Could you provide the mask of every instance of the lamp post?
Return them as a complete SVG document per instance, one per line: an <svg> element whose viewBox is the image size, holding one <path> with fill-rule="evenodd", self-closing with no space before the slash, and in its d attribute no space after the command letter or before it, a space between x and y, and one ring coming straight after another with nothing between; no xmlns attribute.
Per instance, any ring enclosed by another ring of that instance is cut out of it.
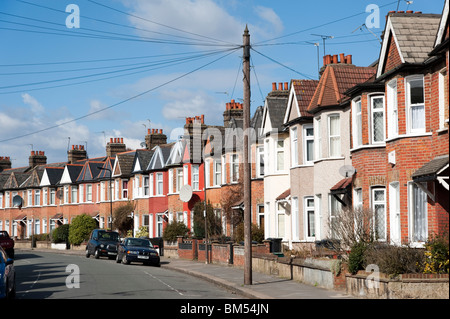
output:
<svg viewBox="0 0 450 319"><path fill-rule="evenodd" d="M109 189L110 197L109 195L110 203L110 229L112 232L112 222L113 218L112 213L112 170L108 168L100 167L96 167L101 170L105 170L109 172Z"/></svg>

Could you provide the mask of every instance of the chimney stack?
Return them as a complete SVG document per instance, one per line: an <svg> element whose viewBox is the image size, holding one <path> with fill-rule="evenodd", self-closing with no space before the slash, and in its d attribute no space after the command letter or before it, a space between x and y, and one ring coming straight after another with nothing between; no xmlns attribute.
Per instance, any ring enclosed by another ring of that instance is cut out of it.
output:
<svg viewBox="0 0 450 319"><path fill-rule="evenodd" d="M149 150L153 149L155 146L162 145L167 143L167 136L164 134L162 129L148 129L148 133L145 137L146 148Z"/></svg>
<svg viewBox="0 0 450 319"><path fill-rule="evenodd" d="M11 169L12 165L10 158L11 157L5 157L1 156L0 159L0 172L7 169Z"/></svg>
<svg viewBox="0 0 450 319"><path fill-rule="evenodd" d="M29 166L33 168L39 165L43 165L47 164L47 158L44 151L31 151L31 153L29 159Z"/></svg>
<svg viewBox="0 0 450 319"><path fill-rule="evenodd" d="M72 145L72 149L67 152L68 154L68 163L71 164L76 163L74 162L81 161L87 159L87 152L85 149L84 145Z"/></svg>
<svg viewBox="0 0 450 319"><path fill-rule="evenodd" d="M123 142L123 138L110 138L110 142L107 144L106 149L106 153L107 157L115 157L117 153L125 152L126 150L126 146Z"/></svg>

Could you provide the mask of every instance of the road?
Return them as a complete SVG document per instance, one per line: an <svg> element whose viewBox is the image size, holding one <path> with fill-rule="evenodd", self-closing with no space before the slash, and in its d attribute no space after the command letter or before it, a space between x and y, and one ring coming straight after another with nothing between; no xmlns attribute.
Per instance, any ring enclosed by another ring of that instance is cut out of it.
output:
<svg viewBox="0 0 450 319"><path fill-rule="evenodd" d="M146 266L139 264L124 265L105 258L96 259L78 255L70 255L47 252L33 251L17 251L14 264L16 271L17 299L122 299L126 298L139 299L232 299L243 298L213 284L188 275L160 267Z"/></svg>

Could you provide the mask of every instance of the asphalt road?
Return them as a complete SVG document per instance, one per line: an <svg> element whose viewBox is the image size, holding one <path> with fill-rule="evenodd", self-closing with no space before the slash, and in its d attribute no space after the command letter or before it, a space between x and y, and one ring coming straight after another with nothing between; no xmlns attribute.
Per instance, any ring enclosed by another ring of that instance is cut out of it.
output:
<svg viewBox="0 0 450 319"><path fill-rule="evenodd" d="M181 273L160 267L146 266L138 263L129 265L117 264L115 260L87 258L85 256L60 254L34 251L17 251L14 264L16 271L17 299L122 299L127 298L138 299L242 299L242 297L235 294L206 281Z"/></svg>

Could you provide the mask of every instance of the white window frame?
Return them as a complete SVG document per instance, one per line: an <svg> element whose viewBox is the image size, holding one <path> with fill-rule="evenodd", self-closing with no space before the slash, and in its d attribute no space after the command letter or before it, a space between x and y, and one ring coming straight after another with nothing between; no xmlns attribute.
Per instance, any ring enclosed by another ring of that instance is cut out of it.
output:
<svg viewBox="0 0 450 319"><path fill-rule="evenodd" d="M370 119L371 144L376 144L385 143L386 135L385 111L385 99L384 94L380 93L375 93L369 95ZM383 134L381 140L377 141L375 141L375 113L382 113L382 125L383 129L382 130ZM380 98L382 99L383 107L380 109L374 109L374 100Z"/></svg>
<svg viewBox="0 0 450 319"><path fill-rule="evenodd" d="M297 127L292 127L290 130L291 150L291 167L294 167L298 165L298 140L298 131Z"/></svg>
<svg viewBox="0 0 450 319"><path fill-rule="evenodd" d="M423 89L424 89L424 76L421 74L417 75L412 75L405 78L406 98L407 133L411 134L418 133L422 133L426 132L426 125L425 102L425 92L423 92L424 100L423 104L411 104L410 84L411 82L421 80ZM417 128L413 129L412 126L413 125L412 120L412 107L423 107L423 112L424 116L423 121L423 128Z"/></svg>
<svg viewBox="0 0 450 319"><path fill-rule="evenodd" d="M258 146L256 149L257 154L256 165L256 177L259 178L263 178L265 173L265 157L264 146Z"/></svg>
<svg viewBox="0 0 450 319"><path fill-rule="evenodd" d="M315 147L316 151L315 158L316 159L318 160L322 158L322 124L321 117L317 117L319 118L315 118L315 131L314 129L315 135L314 133L315 139Z"/></svg>
<svg viewBox="0 0 450 319"><path fill-rule="evenodd" d="M164 194L164 188L163 173L156 173L156 184L155 195L158 196L163 196Z"/></svg>
<svg viewBox="0 0 450 319"><path fill-rule="evenodd" d="M179 193L183 185L184 185L183 168L176 168L176 193Z"/></svg>
<svg viewBox="0 0 450 319"><path fill-rule="evenodd" d="M125 179L123 179L122 182L122 189L121 193L122 195L122 199L128 199L128 186L129 180Z"/></svg>
<svg viewBox="0 0 450 319"><path fill-rule="evenodd" d="M292 240L295 241L299 241L300 237L299 230L299 202L298 197L292 197L291 200L291 204L292 228Z"/></svg>
<svg viewBox="0 0 450 319"><path fill-rule="evenodd" d="M387 195L386 188L383 186L376 186L371 188L371 208L373 212L373 229L376 241L386 241L387 239L387 203L386 198L387 200ZM384 211L384 215L383 217L384 221L384 225L383 226L384 230L383 234L377 234L377 213L376 206L383 206ZM375 200L375 192L383 192L383 195L384 199L382 200Z"/></svg>
<svg viewBox="0 0 450 319"><path fill-rule="evenodd" d="M340 114L330 114L328 117L328 157L332 158L341 157L341 127ZM338 118L338 124L339 134L337 135L332 135L331 132L331 119L333 118ZM337 143L337 149L336 154L332 154L331 149L332 151L332 146L331 148L332 143L332 139L334 139L335 143Z"/></svg>
<svg viewBox="0 0 450 319"><path fill-rule="evenodd" d="M315 200L314 196L308 196L304 197L304 225L305 237L306 241L310 242L315 240L316 236L316 228L315 207ZM309 234L310 216L311 218L310 213L312 213L312 222L314 229L314 234ZM308 202L312 202L312 206L308 204Z"/></svg>
<svg viewBox="0 0 450 319"><path fill-rule="evenodd" d="M239 155L236 153L232 153L234 154L231 154L230 176L230 183L237 183L239 180Z"/></svg>
<svg viewBox="0 0 450 319"><path fill-rule="evenodd" d="M145 197L149 197L150 193L150 187L149 183L150 183L148 175L144 175L143 177L142 175L143 191L143 196Z"/></svg>
<svg viewBox="0 0 450 319"><path fill-rule="evenodd" d="M352 126L353 148L355 148L363 145L362 138L362 102L361 97L358 97L352 100Z"/></svg>
<svg viewBox="0 0 450 319"><path fill-rule="evenodd" d="M408 210L409 240L413 247L423 247L425 243L428 238L428 213L427 194L418 186L413 182L408 182ZM423 213L423 219L424 224L425 232L423 240L416 239L415 229L415 221L416 205L414 195L415 197L415 190L417 190L420 194L416 196L421 196L425 203L425 210Z"/></svg>
<svg viewBox="0 0 450 319"><path fill-rule="evenodd" d="M34 192L34 206L41 206L40 202L41 196L40 190L39 189L35 189Z"/></svg>
<svg viewBox="0 0 450 319"><path fill-rule="evenodd" d="M285 143L284 139L276 139L275 141L274 139L275 145L275 171L278 172L282 172L284 171L286 166L285 159L285 148L284 150ZM279 165L281 165L278 159L279 158L279 154L281 154L282 162L282 167L279 167ZM279 145L279 143L282 143L282 146Z"/></svg>
<svg viewBox="0 0 450 319"><path fill-rule="evenodd" d="M149 174L149 197L153 197L154 195L154 173L150 173L152 174Z"/></svg>
<svg viewBox="0 0 450 319"><path fill-rule="evenodd" d="M169 188L168 193L170 194L174 193L174 169L172 168L168 170L168 177L169 181L168 182Z"/></svg>
<svg viewBox="0 0 450 319"><path fill-rule="evenodd" d="M54 188L50 188L50 192L49 201L48 200L49 205L55 205L56 203L56 189Z"/></svg>
<svg viewBox="0 0 450 319"><path fill-rule="evenodd" d="M200 185L199 180L199 165L192 165L191 168L191 177L192 189L197 191L200 190L199 185Z"/></svg>
<svg viewBox="0 0 450 319"><path fill-rule="evenodd" d="M68 204L69 202L69 187L70 186L66 185L64 187L64 195L63 193L64 200L64 204Z"/></svg>
<svg viewBox="0 0 450 319"><path fill-rule="evenodd" d="M214 168L213 171L214 171L213 184L215 186L220 186L222 178L222 164L221 160L217 159L213 161Z"/></svg>
<svg viewBox="0 0 450 319"><path fill-rule="evenodd" d="M71 188L71 202L72 204L76 204L77 203L78 195L78 187L74 185L72 185Z"/></svg>
<svg viewBox="0 0 450 319"><path fill-rule="evenodd" d="M315 159L314 155L315 151L314 142L314 129L313 124L307 124L303 125L303 163L304 165L313 164L314 159ZM308 158L308 142L312 142L313 144L311 155L311 159L310 160L306 159ZM307 134L308 130L313 130L313 134L312 136L308 136Z"/></svg>
<svg viewBox="0 0 450 319"><path fill-rule="evenodd" d="M86 202L88 203L92 203L93 196L92 195L92 184L87 184L86 187Z"/></svg>
<svg viewBox="0 0 450 319"><path fill-rule="evenodd" d="M439 72L438 78L439 96L439 129L444 129L446 121L445 116L445 76L447 72L447 69L444 69Z"/></svg>
<svg viewBox="0 0 450 319"><path fill-rule="evenodd" d="M25 205L29 207L33 206L33 194L32 190L28 190L27 193L27 205Z"/></svg>
<svg viewBox="0 0 450 319"><path fill-rule="evenodd" d="M211 173L210 175L211 169L211 165L214 165L214 161L211 159L205 159L204 164L205 182L205 186L206 188L210 188L213 183L214 185L214 180L212 183L211 180Z"/></svg>
<svg viewBox="0 0 450 319"><path fill-rule="evenodd" d="M226 159L226 155L222 155L221 157L222 167L222 184L226 184L227 180L226 182L226 163L227 165Z"/></svg>
<svg viewBox="0 0 450 319"><path fill-rule="evenodd" d="M387 113L388 121L388 139L397 137L399 133L398 124L398 106L397 79L392 79L394 80L389 81L386 87L387 95L387 109L388 115Z"/></svg>

